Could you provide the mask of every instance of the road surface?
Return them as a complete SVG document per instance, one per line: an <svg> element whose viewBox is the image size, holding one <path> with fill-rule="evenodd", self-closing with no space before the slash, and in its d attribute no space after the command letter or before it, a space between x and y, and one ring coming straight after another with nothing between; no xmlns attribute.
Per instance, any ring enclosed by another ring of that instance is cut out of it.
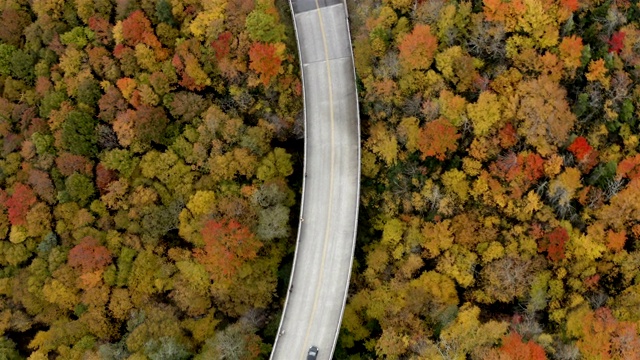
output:
<svg viewBox="0 0 640 360"><path fill-rule="evenodd" d="M271 358L273 360L287 360L306 359L308 349L315 344L319 349L318 359L331 359L339 331L349 283L355 241L359 195L360 159L360 139L358 110L353 61L346 7L342 0L291 0L302 68L305 114L305 173L301 204L301 219L299 224L297 246L287 299Z"/></svg>

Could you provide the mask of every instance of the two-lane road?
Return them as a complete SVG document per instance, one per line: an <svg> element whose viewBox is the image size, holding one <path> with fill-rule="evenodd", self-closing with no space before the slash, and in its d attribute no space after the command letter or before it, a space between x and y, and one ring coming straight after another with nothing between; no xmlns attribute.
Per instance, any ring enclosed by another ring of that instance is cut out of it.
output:
<svg viewBox="0 0 640 360"><path fill-rule="evenodd" d="M360 156L359 121L351 45L345 5L342 0L291 0L302 68L305 104L305 171L297 245L289 291L271 359L291 360L306 359L308 349L313 345L319 348L319 359L330 359L334 350L346 299L354 250L359 196Z"/></svg>

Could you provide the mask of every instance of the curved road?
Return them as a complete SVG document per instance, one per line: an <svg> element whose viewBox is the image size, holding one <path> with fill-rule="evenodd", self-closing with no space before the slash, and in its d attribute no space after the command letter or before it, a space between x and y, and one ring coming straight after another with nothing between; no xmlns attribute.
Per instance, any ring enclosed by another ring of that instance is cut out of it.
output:
<svg viewBox="0 0 640 360"><path fill-rule="evenodd" d="M346 299L354 250L359 199L360 155L360 141L358 108L353 61L346 7L342 0L290 0L297 35L303 83L305 114L305 176L303 187L297 245L285 308L271 356L272 360L288 360L305 359L309 348L316 345L319 350L318 359L330 359L334 351Z"/></svg>

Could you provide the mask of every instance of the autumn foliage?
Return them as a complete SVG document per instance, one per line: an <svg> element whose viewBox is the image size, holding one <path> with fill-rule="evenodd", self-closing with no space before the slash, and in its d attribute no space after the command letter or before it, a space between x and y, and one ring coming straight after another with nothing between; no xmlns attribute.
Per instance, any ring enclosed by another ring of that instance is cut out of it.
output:
<svg viewBox="0 0 640 360"><path fill-rule="evenodd" d="M418 136L418 146L424 159L428 157L434 157L439 160L444 160L448 151L454 151L457 147L457 141L460 137L455 127L445 119L441 118L426 124L420 129Z"/></svg>
<svg viewBox="0 0 640 360"><path fill-rule="evenodd" d="M85 273L90 272L104 268L112 262L112 254L107 248L99 244L99 242L94 238L90 237L86 237L81 240L81 242L70 250L68 259L69 265L80 270L81 273Z"/></svg>
<svg viewBox="0 0 640 360"><path fill-rule="evenodd" d="M127 45L132 46L142 43L155 48L161 46L161 45L155 35L150 21L141 10L136 10L129 15L126 19L122 21L122 34Z"/></svg>
<svg viewBox="0 0 640 360"><path fill-rule="evenodd" d="M429 68L434 57L438 44L437 38L432 35L431 28L429 25L416 25L412 31L404 36L398 46L400 61L407 70L422 69Z"/></svg>
<svg viewBox="0 0 640 360"><path fill-rule="evenodd" d="M547 253L547 258L553 262L557 262L565 258L565 248L566 244L569 239L568 233L563 227L558 227L553 230L545 235L539 242L538 251Z"/></svg>
<svg viewBox="0 0 640 360"><path fill-rule="evenodd" d="M258 73L260 77L260 80L265 87L270 83L272 78L276 76L281 70L281 66L282 60L278 50L278 45L271 43L263 43L257 42L253 44L249 50L250 68Z"/></svg>
<svg viewBox="0 0 640 360"><path fill-rule="evenodd" d="M524 342L521 335L516 332L510 332L507 336L503 337L501 346L499 349L499 357L494 359L507 360L546 360L547 358L544 350L545 349L531 340Z"/></svg>
<svg viewBox="0 0 640 360"><path fill-rule="evenodd" d="M194 250L194 257L210 272L211 276L214 280L222 277L230 277L234 276L245 262L254 259L257 255L258 251L263 245L248 228L240 224L237 220L210 220L206 222L202 230L202 238L204 242L204 247Z"/></svg>
<svg viewBox="0 0 640 360"><path fill-rule="evenodd" d="M23 225L26 221L26 216L29 209L37 201L32 189L29 186L19 183L13 188L13 193L4 200L4 205L7 209L8 214L8 218L12 225Z"/></svg>

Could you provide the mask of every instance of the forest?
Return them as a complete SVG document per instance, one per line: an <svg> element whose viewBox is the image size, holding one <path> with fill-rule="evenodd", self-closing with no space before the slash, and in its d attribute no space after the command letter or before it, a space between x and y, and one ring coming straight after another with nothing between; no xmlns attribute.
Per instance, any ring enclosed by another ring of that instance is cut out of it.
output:
<svg viewBox="0 0 640 360"><path fill-rule="evenodd" d="M294 250L302 175L302 85L288 1L276 0L0 0L0 359L151 359L268 359L280 318ZM361 203L355 262L335 359L568 360L640 359L640 98L640 4L627 0L348 0L362 127Z"/></svg>
<svg viewBox="0 0 640 360"><path fill-rule="evenodd" d="M571 360L640 359L638 328L640 317L640 64L640 7L637 1L615 0L363 0L349 4L363 130L361 211L352 281L336 359L408 359Z"/></svg>
<svg viewBox="0 0 640 360"><path fill-rule="evenodd" d="M268 357L282 307L278 294L286 292L295 235L291 227L302 179L293 173L301 168L302 116L301 84L288 2L224 0L2 0L0 11L0 320L0 359L152 359L252 359Z"/></svg>

